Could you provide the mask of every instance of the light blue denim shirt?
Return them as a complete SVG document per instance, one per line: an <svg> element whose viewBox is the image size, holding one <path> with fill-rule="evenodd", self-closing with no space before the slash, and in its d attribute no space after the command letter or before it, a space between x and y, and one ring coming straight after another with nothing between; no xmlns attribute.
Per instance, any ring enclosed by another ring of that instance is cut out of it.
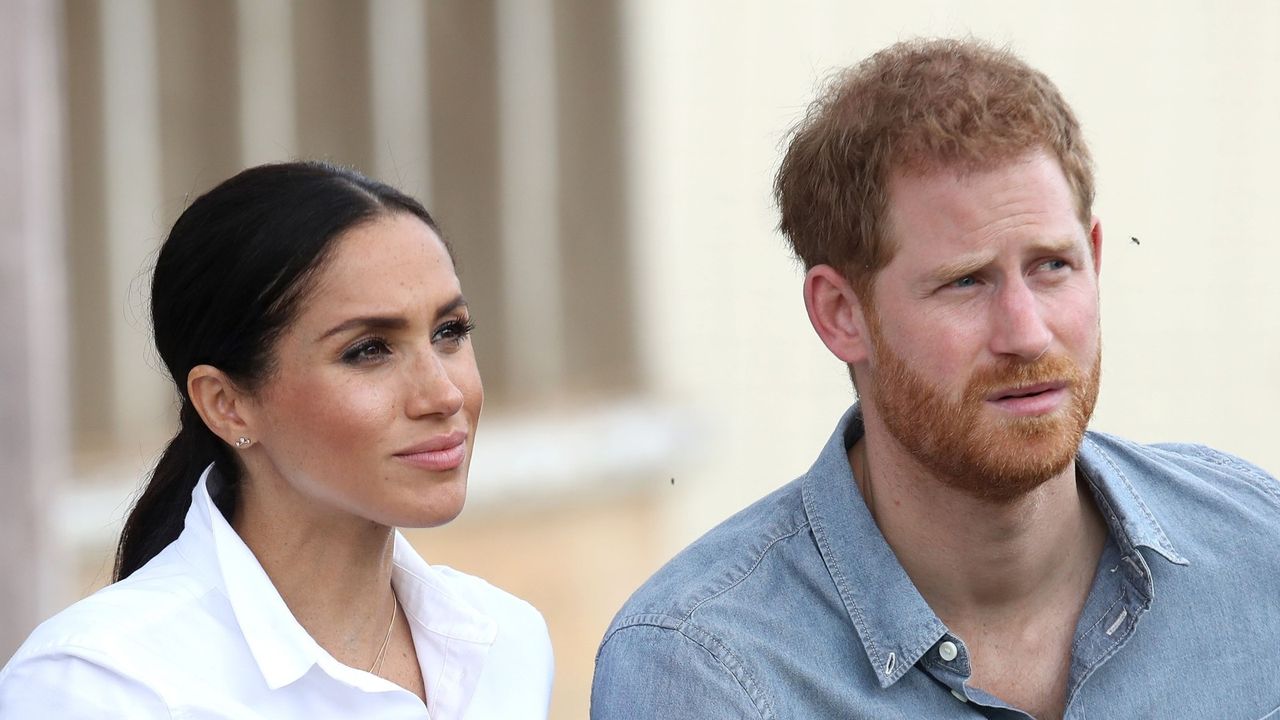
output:
<svg viewBox="0 0 1280 720"><path fill-rule="evenodd" d="M1027 718L1026 714L966 683L970 670L968 650L927 605L875 525L854 483L845 451L863 432L856 406L847 413L809 472L724 522L677 556L633 595L611 624L598 651L591 709L592 720L907 718ZM1257 467L1207 448L1187 445L1144 446L1100 433L1087 433L1077 458L1077 470L1090 486L1110 533L1077 627L1069 672L1066 718L1280 719L1280 484Z"/></svg>

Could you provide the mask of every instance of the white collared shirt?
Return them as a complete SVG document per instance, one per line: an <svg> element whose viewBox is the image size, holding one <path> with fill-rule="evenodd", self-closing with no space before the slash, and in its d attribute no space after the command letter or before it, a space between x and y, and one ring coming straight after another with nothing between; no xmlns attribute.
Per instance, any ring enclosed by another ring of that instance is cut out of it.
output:
<svg viewBox="0 0 1280 720"><path fill-rule="evenodd" d="M392 585L408 619L429 702L382 678L339 663L299 625L257 560L216 507L211 496L220 484L208 468L197 484L181 536L133 575L84 599L39 626L0 672L0 718L103 718L430 718L434 720L545 719L554 665L545 622L532 606L478 579L443 566L429 566L397 531L394 544Z"/></svg>

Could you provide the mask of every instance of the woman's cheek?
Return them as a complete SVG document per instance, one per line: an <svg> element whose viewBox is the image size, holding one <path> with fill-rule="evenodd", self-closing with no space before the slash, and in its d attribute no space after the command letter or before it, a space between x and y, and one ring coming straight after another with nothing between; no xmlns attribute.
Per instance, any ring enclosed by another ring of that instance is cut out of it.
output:
<svg viewBox="0 0 1280 720"><path fill-rule="evenodd" d="M345 382L326 390L313 387L306 393L303 406L295 417L311 419L315 436L327 438L330 448L350 448L349 443L358 439L366 442L385 434L388 429L396 407L394 395L373 384Z"/></svg>

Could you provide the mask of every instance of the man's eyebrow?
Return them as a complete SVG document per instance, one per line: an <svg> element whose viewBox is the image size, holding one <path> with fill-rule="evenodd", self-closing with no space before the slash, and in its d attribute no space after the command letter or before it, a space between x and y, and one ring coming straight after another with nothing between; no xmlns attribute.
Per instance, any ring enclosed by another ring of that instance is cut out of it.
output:
<svg viewBox="0 0 1280 720"><path fill-rule="evenodd" d="M355 328L363 328L383 330L398 330L403 329L409 325L409 320L402 316L394 316L376 315L374 316L361 316L350 318L332 327L316 339L320 341ZM437 309L435 319L442 317L468 305L464 295L459 294Z"/></svg>
<svg viewBox="0 0 1280 720"><path fill-rule="evenodd" d="M931 271L928 276L931 281L938 282L947 282L970 275L979 271L992 261L992 257L984 254L971 256L939 266ZM1066 237L1036 242L1030 247L1031 251L1040 254L1061 254L1077 249L1078 239L1070 237Z"/></svg>
<svg viewBox="0 0 1280 720"><path fill-rule="evenodd" d="M977 272L990 263L992 258L988 255L973 256L954 261L935 268L928 273L928 280L933 283L943 283L967 276Z"/></svg>

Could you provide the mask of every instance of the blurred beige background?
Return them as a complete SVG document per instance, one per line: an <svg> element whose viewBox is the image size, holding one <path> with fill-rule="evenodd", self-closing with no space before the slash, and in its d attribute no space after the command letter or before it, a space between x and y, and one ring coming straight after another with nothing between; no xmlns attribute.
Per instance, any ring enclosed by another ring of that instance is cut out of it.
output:
<svg viewBox="0 0 1280 720"><path fill-rule="evenodd" d="M1011 46L1057 82L1078 111L1096 157L1104 242L1104 382L1095 427L1144 440L1201 440L1280 471L1272 417L1280 399L1280 248L1272 219L1280 156L1280 5L1272 2L1077 2L545 0L0 0L0 483L0 661L8 657L36 622L107 582L114 538L135 489L173 428L173 401L148 341L147 268L168 227L189 199L248 164L316 156L352 165L421 197L444 225L459 254L461 278L480 325L477 344L488 393L466 513L449 528L408 533L427 558L475 573L534 602L549 620L559 662L552 717L585 718L593 650L612 613L636 585L675 551L736 509L804 471L851 399L845 369L827 354L805 320L798 273L777 234L769 187L784 135L829 72L901 37L970 34Z"/></svg>

